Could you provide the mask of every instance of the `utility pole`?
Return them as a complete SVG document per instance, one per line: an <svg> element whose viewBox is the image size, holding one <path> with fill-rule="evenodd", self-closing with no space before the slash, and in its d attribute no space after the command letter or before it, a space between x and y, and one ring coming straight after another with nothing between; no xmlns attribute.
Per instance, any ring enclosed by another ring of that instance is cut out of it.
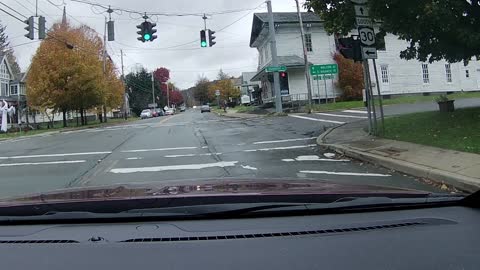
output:
<svg viewBox="0 0 480 270"><path fill-rule="evenodd" d="M154 82L154 74L153 70L151 74L152 90L152 104L153 104L157 103L155 101L155 97Z"/></svg>
<svg viewBox="0 0 480 270"><path fill-rule="evenodd" d="M375 59L373 59L374 70L375 74L377 90L378 95L379 99L379 103L381 119L382 129L382 135L385 134L385 125L384 116L383 103L383 99L381 94L379 80L377 68Z"/></svg>
<svg viewBox="0 0 480 270"><path fill-rule="evenodd" d="M310 66L309 64L307 51L303 23L302 16L300 10L299 1L295 0L299 19L301 36L303 50L305 66L305 75L307 83L308 100L309 108L309 113L311 113L312 97L312 89L310 75Z"/></svg>
<svg viewBox="0 0 480 270"><path fill-rule="evenodd" d="M124 119L127 120L128 116L127 108L128 106L127 101L128 103L127 94L127 89L126 85L124 72L123 49L120 50L121 54L121 66L122 76L122 80L124 84Z"/></svg>
<svg viewBox="0 0 480 270"><path fill-rule="evenodd" d="M267 5L269 17L269 24L270 42L272 58L272 66L278 67L277 49L276 42L276 37L274 21L271 0L266 0ZM276 112L279 113L283 112L281 95L280 84L280 79L279 72L277 71L273 73L273 74L275 99L275 104Z"/></svg>
<svg viewBox="0 0 480 270"><path fill-rule="evenodd" d="M167 99L167 105L170 109L170 105L169 92L169 85L167 80L166 85Z"/></svg>
<svg viewBox="0 0 480 270"><path fill-rule="evenodd" d="M106 44L107 26L107 18L105 17L104 25L104 29L103 46L103 70L104 78L106 75ZM103 118L103 122L107 123L107 111L105 102L105 98L104 96L103 113L104 117Z"/></svg>

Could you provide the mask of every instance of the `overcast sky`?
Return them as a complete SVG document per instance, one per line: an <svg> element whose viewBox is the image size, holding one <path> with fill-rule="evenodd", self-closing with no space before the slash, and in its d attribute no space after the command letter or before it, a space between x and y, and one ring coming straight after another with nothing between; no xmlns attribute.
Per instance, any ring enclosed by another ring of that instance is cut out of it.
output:
<svg viewBox="0 0 480 270"><path fill-rule="evenodd" d="M143 12L170 13L212 13L235 10L243 10L239 12L209 16L207 27L217 32L216 37L217 44L211 48L200 48L199 42L178 46L199 39L199 32L203 27L203 21L201 17L195 16L176 17L156 16L151 19L157 22L158 38L153 42L143 43L137 40L136 27L142 20L137 14L114 12L111 19L115 21L115 41L108 43L107 48L117 67L121 67L120 49L124 49L124 61L125 73L132 71L140 64L150 70L160 67L166 67L171 70L171 79L179 88L189 88L202 75L214 80L220 68L230 75L237 76L242 72L255 71L257 66L257 53L255 49L249 47L249 42L253 12L266 12L266 4L260 0L245 0L241 1L221 0L177 0L173 1L167 0L154 1L150 0L94 0L90 2ZM63 5L67 7L68 20L75 25L82 23L93 28L103 36L105 10L69 0L38 0L39 15L46 16L48 28L53 22L61 20ZM28 44L30 40L24 37L26 25L0 11L0 19L3 25L7 25L7 33L14 48L16 56L23 71L27 68L39 42ZM3 0L5 4L26 16L34 15L35 9L35 0ZM272 0L273 11L296 11L294 0ZM222 31L217 31L231 24L233 24ZM2 9L8 10L5 6L1 5ZM255 7L259 9L247 11Z"/></svg>

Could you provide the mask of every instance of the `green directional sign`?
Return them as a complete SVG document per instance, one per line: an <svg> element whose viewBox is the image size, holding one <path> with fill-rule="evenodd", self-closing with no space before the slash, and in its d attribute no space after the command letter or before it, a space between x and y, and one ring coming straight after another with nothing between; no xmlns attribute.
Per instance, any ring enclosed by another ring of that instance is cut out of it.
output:
<svg viewBox="0 0 480 270"><path fill-rule="evenodd" d="M314 75L313 79L316 80L323 80L334 79L335 76L333 74L330 74L326 75Z"/></svg>
<svg viewBox="0 0 480 270"><path fill-rule="evenodd" d="M287 71L287 67L285 66L280 66L276 67L272 66L268 66L270 67L266 67L266 72L270 73L275 72L285 72Z"/></svg>
<svg viewBox="0 0 480 270"><path fill-rule="evenodd" d="M338 72L338 65L336 64L328 64L326 65L313 65L310 67L310 71L311 75L318 75L333 74L337 74Z"/></svg>

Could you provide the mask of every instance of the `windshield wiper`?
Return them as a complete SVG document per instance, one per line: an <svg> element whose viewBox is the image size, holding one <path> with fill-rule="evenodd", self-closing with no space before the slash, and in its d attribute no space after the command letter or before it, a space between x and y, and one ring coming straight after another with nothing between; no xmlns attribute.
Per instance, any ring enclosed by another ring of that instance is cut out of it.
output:
<svg viewBox="0 0 480 270"><path fill-rule="evenodd" d="M465 197L457 195L440 195L432 194L432 196L416 198L363 197L343 197L332 202L320 203L283 203L279 202L269 203L242 203L220 204L200 205L154 208L137 209L129 210L117 213L98 213L85 211L73 212L49 212L42 215L30 216L0 216L0 225L25 222L38 223L46 222L50 223L57 222L67 222L72 223L80 221L111 222L129 220L167 219L178 218L230 218L260 215L279 215L293 213L310 213L314 214L321 213L329 213L353 210L360 210L364 211L376 209L386 210L393 209L400 207L444 205L449 204L455 204L461 201Z"/></svg>

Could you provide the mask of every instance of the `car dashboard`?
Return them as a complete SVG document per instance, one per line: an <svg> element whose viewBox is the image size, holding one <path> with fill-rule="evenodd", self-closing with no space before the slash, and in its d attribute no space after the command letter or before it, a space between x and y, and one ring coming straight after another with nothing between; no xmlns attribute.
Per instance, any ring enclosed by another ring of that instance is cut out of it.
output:
<svg viewBox="0 0 480 270"><path fill-rule="evenodd" d="M480 210L471 208L452 206L409 210L340 214L230 219L114 223L110 224L67 224L0 226L0 259L5 269L70 269L221 269L418 269L480 269Z"/></svg>

